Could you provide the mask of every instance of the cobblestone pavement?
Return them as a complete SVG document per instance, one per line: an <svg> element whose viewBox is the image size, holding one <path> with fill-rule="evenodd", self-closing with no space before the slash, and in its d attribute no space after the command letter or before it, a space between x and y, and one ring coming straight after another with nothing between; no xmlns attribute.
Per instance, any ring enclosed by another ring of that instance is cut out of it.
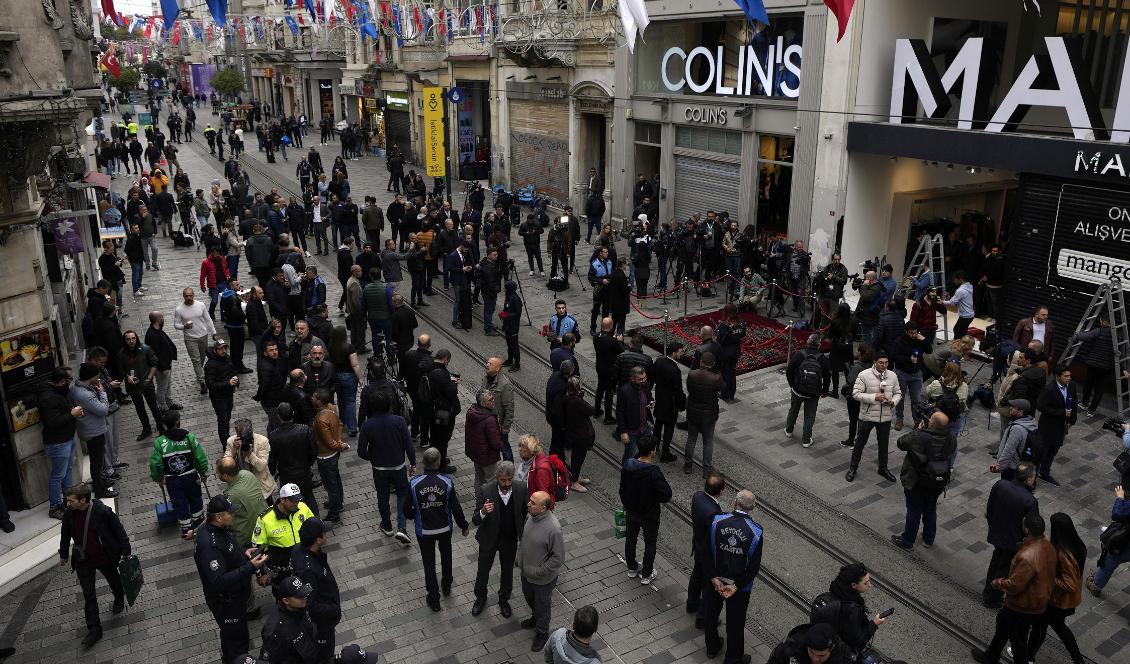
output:
<svg viewBox="0 0 1130 664"><path fill-rule="evenodd" d="M217 629L205 606L190 544L183 542L173 528L157 528L153 508L161 500L159 488L149 480L146 466L153 439L134 441L141 428L131 407L121 410L122 458L132 465L122 473L118 506L135 552L143 562L146 584L136 604L120 616L109 615L110 594L102 579L98 583L105 638L85 654L78 645L84 634L81 592L71 572L57 568L29 581L11 596L0 641L18 649L9 662L201 663L219 660ZM355 642L377 651L384 662L472 662L543 661L529 652L530 633L517 625L528 613L519 593L512 600L516 615L504 621L493 604L478 618L470 617L477 546L472 537L455 539L455 586L441 613L432 613L424 604L418 549L399 546L378 532L369 465L348 451L342 469L346 495L344 523L335 529L326 548L341 587L344 619L337 632L338 646ZM553 626L567 624L575 607L593 603L602 613L598 645L605 662L706 662L703 637L683 611L686 581L685 543L677 561L661 553L656 562L660 579L649 588L625 576L621 555L623 543L613 537L612 518L617 477L612 470L592 461L586 473L594 476L593 492L575 495L556 510L566 535L567 563L553 600ZM126 296L124 328L144 333L149 310L162 310L170 321L182 287L196 284L202 252L197 249L173 248L170 240L160 239L160 270L144 273L145 294L139 297ZM213 459L218 455L214 415L207 398L199 395L179 333L169 329L183 359L174 365L174 399L185 406L182 425L197 435ZM220 163L185 144L180 157L196 188L219 176ZM457 490L469 515L472 501L470 464L463 455L461 424L451 442ZM261 431L266 418L253 400L255 378L251 373L239 388L233 418L250 417ZM536 428L542 415L529 409L520 410L516 432ZM747 650L763 662L770 648L747 632ZM270 600L268 591L257 589L258 604L266 609ZM674 539L686 543L690 532L673 526ZM250 626L256 654L260 621L253 621ZM114 179L114 190L125 191L129 178ZM331 278L329 300L333 302L341 291ZM354 192L372 190L359 176ZM473 398L469 386L462 387L464 404ZM428 330L438 335L437 348L447 330ZM211 478L211 491L218 491L218 481Z"/></svg>
<svg viewBox="0 0 1130 664"><path fill-rule="evenodd" d="M854 484L843 480L851 452L836 444L846 436L847 417L843 399L826 398L821 403L811 449L801 449L799 437L787 438L782 433L790 396L780 368L767 368L738 378L738 402L722 405L722 415L716 430L715 464L730 475L748 466L751 458L817 496L829 506L882 536L902 532L904 502L901 487L886 482L875 473L876 443L870 442ZM916 556L967 590L979 592L992 550L985 540L984 510L989 490L998 477L987 470L993 460L986 448L1000 436L999 419L990 424L988 411L979 405L973 407L959 441L959 453L954 480L939 503L937 546L928 551L919 546L909 554L893 547L876 549L868 562L875 564L890 556ZM1118 476L1110 464L1122 448L1119 438L1099 428L1105 416L1084 420L1074 426L1056 460L1054 474L1062 486L1038 485L1037 494L1044 517L1060 511L1070 514L1089 549L1088 573L1093 570L1099 553L1098 536L1108 522ZM1084 593L1084 600L1070 623L1086 655L1098 661L1112 661L1130 642L1130 570L1116 571L1101 600ZM545 280L527 277L525 252L512 250L534 329L523 328L523 340L538 346L541 342L535 333L553 312L554 293L545 287ZM355 201L374 194L383 208L394 196L382 190L388 178L383 159L367 157L347 162ZM684 313L682 300L648 300L640 305L644 313L630 312L627 327L651 325L668 309L672 319ZM297 189L294 169L297 158L292 150L289 163L266 164L260 154L248 153L256 168L269 172L281 184ZM583 325L587 324L592 294L578 290L575 279L572 289L559 295L570 301L570 310ZM717 310L722 304L721 298L703 299L692 296L685 308L690 315ZM593 348L587 339L576 348L589 377L595 375ZM992 613L975 604L970 610L984 613L982 638L987 641L992 632ZM890 467L897 472L904 456L894 447L898 432L892 431ZM577 246L578 271L583 273L590 246L583 242ZM336 145L320 147L325 164L332 163ZM485 338L476 330L474 340L502 348L500 340ZM457 182L453 207L461 210L463 195ZM987 382L991 367L974 374L973 381ZM1109 416L1113 400L1108 394L1104 412ZM685 441L685 433L678 432L676 442ZM981 366L973 362L971 374Z"/></svg>

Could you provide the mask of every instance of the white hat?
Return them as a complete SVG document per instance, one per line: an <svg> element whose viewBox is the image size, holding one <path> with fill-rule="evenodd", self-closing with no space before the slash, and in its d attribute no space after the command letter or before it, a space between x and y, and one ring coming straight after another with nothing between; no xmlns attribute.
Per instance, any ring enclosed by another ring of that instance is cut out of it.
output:
<svg viewBox="0 0 1130 664"><path fill-rule="evenodd" d="M303 497L299 488L295 483L289 483L282 486L279 491L279 499L288 498L293 498L301 501Z"/></svg>
<svg viewBox="0 0 1130 664"><path fill-rule="evenodd" d="M645 222L645 223L649 221L647 214L643 213L642 213L636 218L640 221Z"/></svg>

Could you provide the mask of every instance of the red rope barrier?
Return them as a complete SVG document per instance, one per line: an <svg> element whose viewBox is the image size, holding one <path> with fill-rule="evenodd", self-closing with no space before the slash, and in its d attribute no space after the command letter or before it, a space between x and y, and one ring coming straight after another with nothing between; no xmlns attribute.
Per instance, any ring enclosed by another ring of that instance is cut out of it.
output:
<svg viewBox="0 0 1130 664"><path fill-rule="evenodd" d="M665 320L660 316L652 316L644 312L630 299L629 301L633 309L642 316L650 320Z"/></svg>

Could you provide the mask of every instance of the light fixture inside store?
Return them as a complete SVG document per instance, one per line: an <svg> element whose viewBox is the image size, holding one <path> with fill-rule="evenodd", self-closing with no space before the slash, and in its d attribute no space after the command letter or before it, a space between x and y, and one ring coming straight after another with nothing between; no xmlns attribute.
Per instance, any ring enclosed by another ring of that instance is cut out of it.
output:
<svg viewBox="0 0 1130 664"><path fill-rule="evenodd" d="M967 171L971 174L976 174L980 171L979 170L976 166L970 166Z"/></svg>

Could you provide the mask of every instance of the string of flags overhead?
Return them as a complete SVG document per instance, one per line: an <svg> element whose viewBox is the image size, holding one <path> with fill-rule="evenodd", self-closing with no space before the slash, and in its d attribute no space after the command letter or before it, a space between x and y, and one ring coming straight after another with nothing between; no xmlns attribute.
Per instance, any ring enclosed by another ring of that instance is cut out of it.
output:
<svg viewBox="0 0 1130 664"><path fill-rule="evenodd" d="M222 36L236 38L246 43L255 43L266 39L268 30L287 30L296 37L304 26L317 32L323 27L340 23L355 26L363 38L377 39L381 31L393 36L398 45L426 37L453 40L458 36L478 36L481 42L498 35L501 23L499 4L485 0L459 9L439 9L415 3L405 3L386 0L283 0L288 14L275 17L249 16L227 17L225 0L207 0L210 18L179 18L186 0L160 0L162 15L124 14L115 10L112 0L101 0L103 23L125 28L129 34L142 36L152 42L167 41L175 45L187 40L206 42Z"/></svg>

